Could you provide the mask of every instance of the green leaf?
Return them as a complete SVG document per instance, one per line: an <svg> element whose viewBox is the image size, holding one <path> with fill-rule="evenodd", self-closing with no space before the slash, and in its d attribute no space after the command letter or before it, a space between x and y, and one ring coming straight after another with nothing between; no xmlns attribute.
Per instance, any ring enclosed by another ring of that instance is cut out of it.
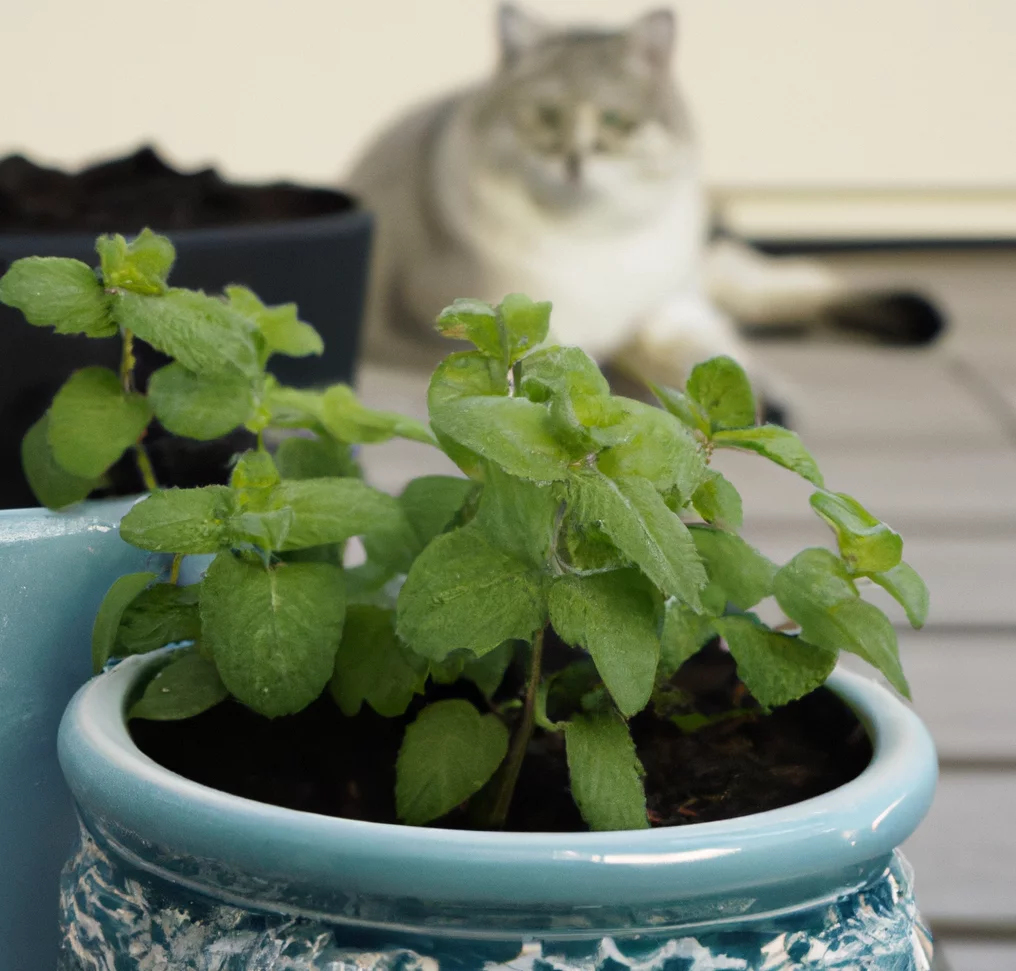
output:
<svg viewBox="0 0 1016 971"><path fill-rule="evenodd" d="M711 425L708 417L698 404L685 394L676 390L650 383L649 388L665 409L692 431L698 431L707 437L711 432Z"/></svg>
<svg viewBox="0 0 1016 971"><path fill-rule="evenodd" d="M35 326L53 326L58 334L83 334L95 338L114 336L118 329L111 317L110 300L93 270L78 260L53 257L29 257L14 261L0 280L0 302L21 311L29 323Z"/></svg>
<svg viewBox="0 0 1016 971"><path fill-rule="evenodd" d="M247 421L254 408L253 390L250 381L239 373L212 376L193 373L177 363L172 363L154 372L149 381L148 396L156 416L165 428L173 434L199 440L210 440L221 437Z"/></svg>
<svg viewBox="0 0 1016 971"><path fill-rule="evenodd" d="M272 552L284 550L296 517L292 508L286 507L277 510L239 513L229 522L229 529L235 545L242 542L250 543L266 551ZM300 547L301 549L322 548L316 545L312 547Z"/></svg>
<svg viewBox="0 0 1016 971"><path fill-rule="evenodd" d="M264 511L269 508L269 502L281 478L271 455L265 451L258 449L245 451L237 460L230 476L230 486L235 493L240 507Z"/></svg>
<svg viewBox="0 0 1016 971"><path fill-rule="evenodd" d="M122 613L116 638L114 652L115 656L127 656L147 653L174 643L199 640L201 633L200 619L198 607L200 585L183 586L173 583L156 583L139 592Z"/></svg>
<svg viewBox="0 0 1016 971"><path fill-rule="evenodd" d="M445 337L470 342L485 356L495 359L507 367L507 350L502 321L495 307L482 301L468 298L459 298L441 311L435 322L436 329Z"/></svg>
<svg viewBox="0 0 1016 971"><path fill-rule="evenodd" d="M566 750L572 794L584 820L593 831L637 830L649 828L643 782L644 771L625 722L613 712L572 718L565 728Z"/></svg>
<svg viewBox="0 0 1016 971"><path fill-rule="evenodd" d="M870 578L877 584L885 589L905 610L909 621L914 628L921 628L926 621L930 604L930 596L927 586L914 569L904 561L887 571L869 574Z"/></svg>
<svg viewBox="0 0 1016 971"><path fill-rule="evenodd" d="M199 292L177 289L172 289L159 296L144 296L127 291L116 293L113 305L113 315L118 324L158 350L174 358L188 370L198 374L219 375L238 372L248 377L257 377L261 370L250 320L230 308L222 301Z"/></svg>
<svg viewBox="0 0 1016 971"><path fill-rule="evenodd" d="M696 547L704 563L711 582L720 585L728 600L743 610L747 610L772 593L777 566L737 535L709 527L691 526L690 531Z"/></svg>
<svg viewBox="0 0 1016 971"><path fill-rule="evenodd" d="M180 651L147 685L142 696L131 708L128 717L159 721L178 720L194 717L212 708L227 698L229 694L220 677L214 663L193 650Z"/></svg>
<svg viewBox="0 0 1016 971"><path fill-rule="evenodd" d="M568 451L553 435L546 407L523 398L508 398L506 381L492 370L493 361L476 352L451 354L438 366L431 380L428 398L431 420L435 430L458 444L498 465L511 475L543 482L565 479L571 459Z"/></svg>
<svg viewBox="0 0 1016 971"><path fill-rule="evenodd" d="M23 470L34 495L42 504L51 509L62 509L85 498L101 484L102 478L83 478L70 473L57 462L48 440L50 419L48 411L39 421L32 425L22 441L21 454Z"/></svg>
<svg viewBox="0 0 1016 971"><path fill-rule="evenodd" d="M106 288L125 290L144 295L163 294L167 288L166 282L175 259L175 249L167 237L159 236L146 228L128 244L122 235L101 236L97 239L95 248L100 258L101 270Z"/></svg>
<svg viewBox="0 0 1016 971"><path fill-rule="evenodd" d="M368 534L374 531L401 528L405 518L396 499L354 478L326 478L325 479L283 480L271 493L271 510L291 507L295 517L281 550L293 550L334 543L341 543L353 537Z"/></svg>
<svg viewBox="0 0 1016 971"><path fill-rule="evenodd" d="M548 335L552 304L548 302L535 302L523 294L513 293L504 298L498 308L502 317L509 353L509 364L513 363L545 341Z"/></svg>
<svg viewBox="0 0 1016 971"><path fill-rule="evenodd" d="M749 380L743 368L733 359L727 356L719 356L698 364L692 370L686 385L687 395L698 404L709 420L712 430L748 428L756 424L756 404Z"/></svg>
<svg viewBox="0 0 1016 971"><path fill-rule="evenodd" d="M120 577L111 585L100 605L93 626L91 648L93 672L98 674L114 654L114 648L123 613L131 602L151 583L156 579L157 574L149 572L127 574Z"/></svg>
<svg viewBox="0 0 1016 971"><path fill-rule="evenodd" d="M282 440L275 453L275 462L282 478L297 480L332 477L345 477L358 478L362 474L349 446L328 437L303 438L295 436Z"/></svg>
<svg viewBox="0 0 1016 971"><path fill-rule="evenodd" d="M93 479L99 477L120 458L124 451L138 441L151 419L151 408L145 396L134 393L125 393L115 373L107 368L89 367L75 372L56 394L49 412L48 440L54 457L63 468L80 478Z"/></svg>
<svg viewBox="0 0 1016 971"><path fill-rule="evenodd" d="M395 717L404 713L415 695L423 693L427 676L427 661L406 648L395 636L393 612L374 606L349 606L330 684L330 692L345 716L351 717L357 714L364 702L384 717Z"/></svg>
<svg viewBox="0 0 1016 971"><path fill-rule="evenodd" d="M594 361L579 348L552 346L535 351L523 361L518 391L530 401L540 404L547 403L550 424L555 435L572 451L581 456L596 452L606 444L622 440L625 434L616 428L628 414L620 399L611 397L608 382Z"/></svg>
<svg viewBox="0 0 1016 971"><path fill-rule="evenodd" d="M466 502L476 493L478 486L474 481L456 476L431 475L418 477L408 483L398 500L418 542L420 551L435 537L445 531L454 520Z"/></svg>
<svg viewBox="0 0 1016 971"><path fill-rule="evenodd" d="M319 563L282 563L266 569L261 563L221 552L212 562L202 584L200 608L204 643L211 653L224 684L238 700L264 716L275 717L298 712L317 698L332 678L345 615L345 602L341 568Z"/></svg>
<svg viewBox="0 0 1016 971"><path fill-rule="evenodd" d="M820 488L824 485L822 475L813 457L805 448L796 434L780 426L769 424L753 428L717 431L713 436L713 442L717 447L734 448L756 452L777 464L794 472Z"/></svg>
<svg viewBox="0 0 1016 971"><path fill-rule="evenodd" d="M480 658L468 658L462 668L461 677L474 683L487 698L492 697L501 685L506 672L514 657L515 642L507 641Z"/></svg>
<svg viewBox="0 0 1016 971"><path fill-rule="evenodd" d="M586 649L593 659L606 686L622 714L629 718L645 707L653 690L660 653L660 642L657 630L656 609L651 589L641 575L633 569L587 576L565 576L557 578L552 585L549 600L550 620L556 632L566 643Z"/></svg>
<svg viewBox="0 0 1016 971"><path fill-rule="evenodd" d="M624 555L632 562L667 596L674 596L696 609L700 607L699 591L706 585L706 573L687 528L670 509L648 481L635 476L614 480L594 471L572 475L569 487L574 514L579 522L599 525Z"/></svg>
<svg viewBox="0 0 1016 971"><path fill-rule="evenodd" d="M648 480L658 491L677 490L684 502L688 501L706 476L707 470L704 454L695 440L682 424L666 411L633 400L622 399L628 417L617 427L625 436L619 444L605 449L597 458L597 467L605 474L613 478L636 475Z"/></svg>
<svg viewBox="0 0 1016 971"><path fill-rule="evenodd" d="M267 409L271 424L280 428L291 428L319 430L319 426L323 426L324 404L324 395L320 392L287 387L278 384L272 376L268 375L265 381L264 405Z"/></svg>
<svg viewBox="0 0 1016 971"><path fill-rule="evenodd" d="M897 691L909 699L909 687L900 664L896 634L887 617L876 607L861 600L845 564L828 549L810 548L798 554L776 574L774 586L777 601L790 618L800 624L802 637L812 644L835 651L844 650L857 655L881 671Z"/></svg>
<svg viewBox="0 0 1016 971"><path fill-rule="evenodd" d="M758 625L749 617L729 616L717 619L712 623L725 641L736 663L739 676L754 698L765 708L775 708L806 695L825 683L836 664L838 651L813 645L800 638L772 631Z"/></svg>
<svg viewBox="0 0 1016 971"><path fill-rule="evenodd" d="M268 353L280 353L292 357L302 357L322 354L324 349L323 340L313 326L298 319L297 305L292 303L271 307L266 306L249 288L234 285L225 287L225 293L231 308L254 321L263 340Z"/></svg>
<svg viewBox="0 0 1016 971"><path fill-rule="evenodd" d="M859 503L849 495L822 490L811 494L810 503L815 512L834 530L841 555L853 573L870 573L887 571L898 565L902 557L903 541L898 533L872 515Z"/></svg>
<svg viewBox="0 0 1016 971"><path fill-rule="evenodd" d="M707 476L691 497L694 508L705 521L721 529L733 532L739 531L743 523L743 513L741 497L734 486L720 473L714 470L708 470Z"/></svg>
<svg viewBox="0 0 1016 971"><path fill-rule="evenodd" d="M487 470L478 510L472 522L493 547L539 569L546 566L554 541L557 515L561 504L555 490L551 487L512 477L492 465Z"/></svg>
<svg viewBox="0 0 1016 971"><path fill-rule="evenodd" d="M493 714L482 715L467 701L456 699L437 702L426 707L406 730L396 765L396 809L398 817L408 825L422 825L445 815L476 793L488 782L507 755L509 734L504 724Z"/></svg>
<svg viewBox="0 0 1016 971"><path fill-rule="evenodd" d="M132 507L120 523L120 535L127 542L142 549L158 552L185 553L214 553L229 547L232 540L228 524L235 511L234 493L226 486L209 486L195 489L170 489L157 492Z"/></svg>
<svg viewBox="0 0 1016 971"><path fill-rule="evenodd" d="M324 394L322 405L321 420L328 432L340 441L351 444L384 442L397 437L421 442L427 444L435 444L434 436L425 423L393 412L372 410L361 404L350 387L340 384L329 388Z"/></svg>
<svg viewBox="0 0 1016 971"><path fill-rule="evenodd" d="M675 600L671 600L666 603L664 621L661 635L660 660L657 675L659 681L669 680L689 658L693 656L715 636L712 619L697 614L685 605Z"/></svg>
<svg viewBox="0 0 1016 971"><path fill-rule="evenodd" d="M515 639L531 641L534 633L546 623L546 585L544 577L519 560L491 546L483 534L469 525L434 539L414 563L399 596L397 631L417 654L438 661L457 650L468 650L478 657L492 651L505 641Z"/></svg>

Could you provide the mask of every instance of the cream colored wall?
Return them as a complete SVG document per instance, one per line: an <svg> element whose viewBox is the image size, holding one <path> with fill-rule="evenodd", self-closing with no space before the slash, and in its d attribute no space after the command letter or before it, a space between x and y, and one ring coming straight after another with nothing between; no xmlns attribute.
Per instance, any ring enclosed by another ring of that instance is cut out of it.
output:
<svg viewBox="0 0 1016 971"><path fill-rule="evenodd" d="M19 149L52 161L75 164L152 138L187 166L213 160L234 176L257 178L282 175L323 182L335 178L370 132L404 105L480 75L494 62L493 0L145 0L131 4L101 0L0 0L0 154ZM678 68L697 115L708 177L715 185L738 188L895 187L1016 192L1016 0L681 0ZM653 0L531 0L530 7L554 18L617 21L639 13Z"/></svg>

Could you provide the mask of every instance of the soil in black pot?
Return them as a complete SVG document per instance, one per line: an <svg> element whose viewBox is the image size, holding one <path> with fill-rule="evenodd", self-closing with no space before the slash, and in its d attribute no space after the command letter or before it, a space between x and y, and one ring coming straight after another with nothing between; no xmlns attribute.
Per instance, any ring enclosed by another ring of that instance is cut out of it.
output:
<svg viewBox="0 0 1016 971"><path fill-rule="evenodd" d="M226 182L212 167L189 173L180 172L163 161L152 147L144 147L128 157L105 161L75 173L40 166L17 154L0 160L0 233L111 232L117 227L149 227L160 232L291 220L338 213L354 208L353 199L340 192L280 182L266 185L245 185Z"/></svg>
<svg viewBox="0 0 1016 971"><path fill-rule="evenodd" d="M789 805L827 792L856 778L871 760L871 743L853 712L825 687L768 715L761 714L739 680L731 657L715 643L684 665L674 683L693 698L695 708L704 716L739 707L746 713L688 732L647 710L631 721L632 733L646 772L647 806L653 827L728 819ZM131 732L140 749L168 769L221 791L289 808L354 819L395 823L394 766L403 731L423 704L454 693L485 707L471 687L459 683L451 688L438 686L400 719L384 719L365 708L356 718L346 719L326 695L299 714L270 721L229 700L197 718L179 722L132 721ZM536 832L581 830L585 827L570 796L563 737L542 731L534 737L519 780L508 822L510 830ZM461 828L470 826L464 810L457 810L434 825Z"/></svg>

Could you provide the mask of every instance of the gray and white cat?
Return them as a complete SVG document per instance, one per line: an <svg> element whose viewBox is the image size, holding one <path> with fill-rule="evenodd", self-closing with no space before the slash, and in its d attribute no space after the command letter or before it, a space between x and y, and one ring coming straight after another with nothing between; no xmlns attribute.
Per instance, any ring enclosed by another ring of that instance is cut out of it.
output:
<svg viewBox="0 0 1016 971"><path fill-rule="evenodd" d="M693 363L716 354L730 354L750 367L748 351L731 319L757 326L815 320L846 297L841 282L817 264L772 260L731 239L709 241L707 208L688 113L670 72L676 23L670 10L653 11L623 30L557 29L507 4L500 9L501 63L491 79L422 107L389 128L359 161L347 184L376 212L378 221L365 342L368 360L430 365L448 350L432 329L434 316L457 295L496 301L516 290L553 302L552 338L580 346L601 363L667 384L680 384Z"/></svg>

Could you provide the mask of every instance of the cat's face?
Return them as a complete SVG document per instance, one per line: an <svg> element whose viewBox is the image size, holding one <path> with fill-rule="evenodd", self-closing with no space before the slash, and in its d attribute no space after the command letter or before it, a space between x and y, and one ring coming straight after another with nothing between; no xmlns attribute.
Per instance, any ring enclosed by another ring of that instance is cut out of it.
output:
<svg viewBox="0 0 1016 971"><path fill-rule="evenodd" d="M595 203L625 205L642 198L648 203L690 162L691 145L686 116L669 72L674 23L669 11L650 14L625 31L552 30L510 6L501 9L502 66L482 101L475 123L483 162L503 176L520 180L529 196L542 208L567 209Z"/></svg>

